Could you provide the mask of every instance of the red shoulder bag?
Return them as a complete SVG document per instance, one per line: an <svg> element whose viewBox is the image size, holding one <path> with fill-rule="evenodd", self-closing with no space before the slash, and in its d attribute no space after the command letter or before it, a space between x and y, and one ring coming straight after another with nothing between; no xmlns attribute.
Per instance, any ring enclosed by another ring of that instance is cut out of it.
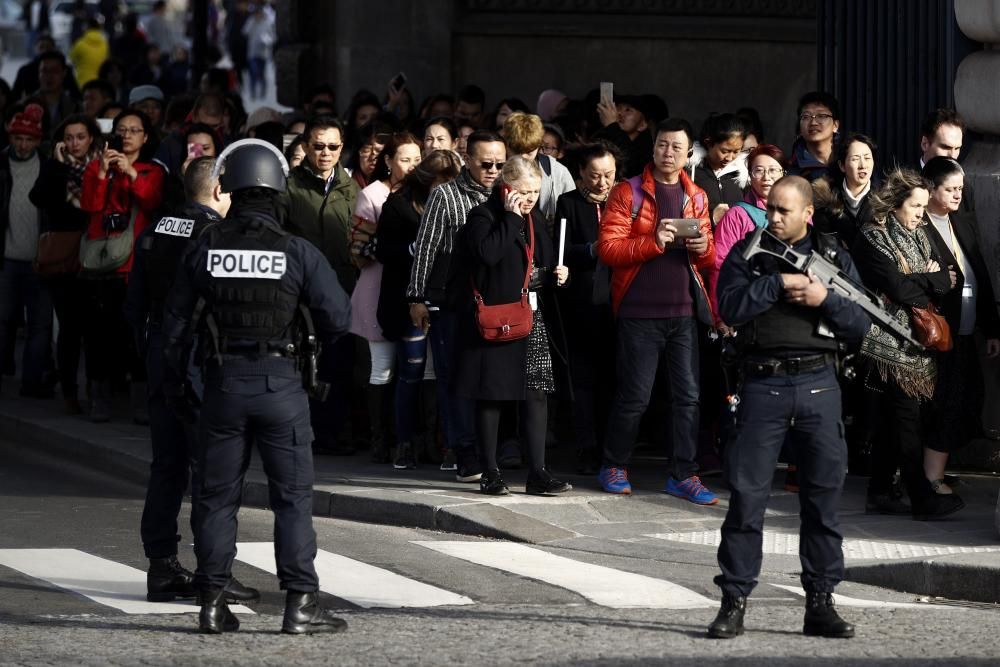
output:
<svg viewBox="0 0 1000 667"><path fill-rule="evenodd" d="M482 296L473 283L473 291L476 308L476 319L480 334L484 340L491 342L507 342L521 339L529 336L533 322L533 314L529 301L529 292L528 287L533 266L534 234L532 221L529 215L526 219L529 231L529 242L526 247L527 266L519 301L511 303L492 305L485 304Z"/></svg>

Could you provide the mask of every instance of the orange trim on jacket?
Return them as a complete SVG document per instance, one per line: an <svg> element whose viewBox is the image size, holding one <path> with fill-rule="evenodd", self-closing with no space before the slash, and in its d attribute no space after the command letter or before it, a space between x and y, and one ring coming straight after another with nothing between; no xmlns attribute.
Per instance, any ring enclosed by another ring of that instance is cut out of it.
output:
<svg viewBox="0 0 1000 667"><path fill-rule="evenodd" d="M601 260L612 269L611 293L613 310L617 314L620 303L643 264L664 252L656 243L654 235L657 222L655 192L652 164L648 164L643 171L641 188L645 198L634 221L632 219L632 186L627 182L618 183L611 192L601 221L596 250ZM708 246L705 252L697 256L688 253L688 266L698 287L693 294L697 317L705 324L713 326L715 320L702 272L714 266L715 249L706 194L682 169L679 175L684 194L683 213L685 218L699 218L701 233L708 237Z"/></svg>

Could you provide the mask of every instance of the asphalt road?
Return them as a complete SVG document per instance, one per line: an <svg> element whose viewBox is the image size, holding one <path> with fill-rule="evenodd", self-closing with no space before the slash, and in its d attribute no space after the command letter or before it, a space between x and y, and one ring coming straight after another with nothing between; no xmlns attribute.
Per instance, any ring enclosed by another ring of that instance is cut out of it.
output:
<svg viewBox="0 0 1000 667"><path fill-rule="evenodd" d="M718 593L710 581L716 570L710 553L665 551L660 559L613 554L592 540L583 548L543 548L409 529L325 519L316 519L323 600L350 622L349 632L336 636L289 637L278 634L283 596L272 573L271 514L247 508L241 512L239 557L234 574L263 593L262 601L241 615L242 630L216 638L197 634L195 606L180 603L147 609L141 583L146 564L137 533L144 490L61 461L50 461L0 439L0 664L50 665L399 664L446 665L458 664L633 665L692 663L702 665L882 665L996 664L1000 612L994 608L956 607L916 603L911 596L849 583L837 591L853 599L841 605L841 612L859 627L854 640L820 640L801 636L801 598L785 587L796 587L795 578L764 576L748 611L748 635L725 643L704 638L704 629L714 616ZM193 568L191 545L186 540L181 546L181 560Z"/></svg>

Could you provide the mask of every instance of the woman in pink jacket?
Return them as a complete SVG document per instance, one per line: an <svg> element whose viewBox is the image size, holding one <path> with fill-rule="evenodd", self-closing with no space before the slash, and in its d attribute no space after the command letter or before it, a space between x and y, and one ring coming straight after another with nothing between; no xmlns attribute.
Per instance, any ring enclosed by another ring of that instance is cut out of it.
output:
<svg viewBox="0 0 1000 667"><path fill-rule="evenodd" d="M767 226L765 215L767 197L774 183L784 175L787 162L781 149L772 144L761 144L752 150L746 159L750 176L749 187L745 193L743 201L730 208L717 224L715 231L715 240L716 252L714 265L708 272L709 290L714 313L718 313L716 287L719 271L732 246L758 227Z"/></svg>

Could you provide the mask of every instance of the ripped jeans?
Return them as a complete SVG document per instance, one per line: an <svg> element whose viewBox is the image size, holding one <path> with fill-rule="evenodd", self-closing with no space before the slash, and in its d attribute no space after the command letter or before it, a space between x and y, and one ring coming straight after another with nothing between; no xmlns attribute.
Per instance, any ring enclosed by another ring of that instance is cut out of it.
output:
<svg viewBox="0 0 1000 667"><path fill-rule="evenodd" d="M421 400L420 388L425 375L428 350L428 338L419 327L410 326L402 338L396 344L396 361L397 379L395 397L395 406L397 437L399 442L412 442Z"/></svg>

